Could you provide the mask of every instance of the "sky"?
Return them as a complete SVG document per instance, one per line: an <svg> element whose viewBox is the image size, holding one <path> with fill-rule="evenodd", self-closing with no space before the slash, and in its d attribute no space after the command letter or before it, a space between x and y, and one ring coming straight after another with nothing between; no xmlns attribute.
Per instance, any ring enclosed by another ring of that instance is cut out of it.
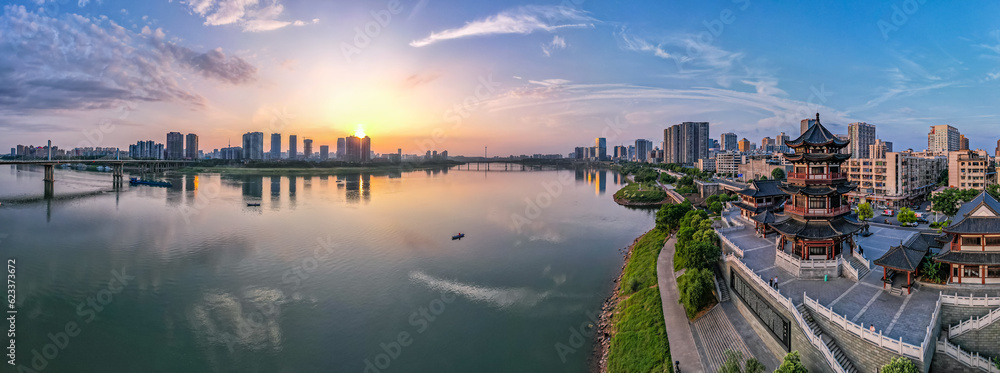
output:
<svg viewBox="0 0 1000 373"><path fill-rule="evenodd" d="M876 125L878 138L894 142L895 150L924 149L930 125L951 124L971 139L971 148L994 149L1000 137L996 105L1000 92L1000 2L868 1L812 2L734 0L696 2L567 0L545 2L408 0L396 1L216 0L28 0L5 2L0 15L0 149L51 141L64 149L78 146L125 147L139 140L165 141L167 132L197 133L203 151L240 143L243 132L264 131L267 150L271 132L313 139L315 146L330 145L360 128L372 138L373 151L421 154L427 150L448 150L451 155L488 155L570 153L575 146L593 146L595 137L606 137L608 146L633 143L638 137L662 142L663 128L685 121L709 121L712 139L728 131L755 142L783 131L797 137L800 120L820 113L822 122L834 133L847 133L846 124L861 121Z"/></svg>

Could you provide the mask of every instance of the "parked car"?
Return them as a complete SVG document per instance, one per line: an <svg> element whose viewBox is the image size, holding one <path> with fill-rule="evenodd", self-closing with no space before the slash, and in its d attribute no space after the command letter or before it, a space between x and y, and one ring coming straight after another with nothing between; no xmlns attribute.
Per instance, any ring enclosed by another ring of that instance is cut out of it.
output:
<svg viewBox="0 0 1000 373"><path fill-rule="evenodd" d="M894 211L890 209L886 209L882 211L882 215L885 216L894 216Z"/></svg>
<svg viewBox="0 0 1000 373"><path fill-rule="evenodd" d="M917 225L917 223L902 223L901 226L906 227L916 227Z"/></svg>
<svg viewBox="0 0 1000 373"><path fill-rule="evenodd" d="M916 222L921 224L925 224L930 223L926 219L922 217L918 217Z"/></svg>

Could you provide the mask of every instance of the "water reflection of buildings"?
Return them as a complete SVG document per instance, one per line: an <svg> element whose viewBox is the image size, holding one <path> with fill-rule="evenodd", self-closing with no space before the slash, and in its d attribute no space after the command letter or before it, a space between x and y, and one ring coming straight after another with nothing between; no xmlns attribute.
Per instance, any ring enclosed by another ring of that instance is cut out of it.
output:
<svg viewBox="0 0 1000 373"><path fill-rule="evenodd" d="M575 172L575 178L577 182L586 182L588 185L593 184L595 187L595 195L601 196L606 192L607 176L608 170L577 169ZM614 183L618 185L618 180L617 173L611 173L616 176Z"/></svg>
<svg viewBox="0 0 1000 373"><path fill-rule="evenodd" d="M370 201L371 183L371 174L350 174L348 175L338 175L338 180L343 180L346 191L345 197L348 202L357 202L362 200L366 201Z"/></svg>

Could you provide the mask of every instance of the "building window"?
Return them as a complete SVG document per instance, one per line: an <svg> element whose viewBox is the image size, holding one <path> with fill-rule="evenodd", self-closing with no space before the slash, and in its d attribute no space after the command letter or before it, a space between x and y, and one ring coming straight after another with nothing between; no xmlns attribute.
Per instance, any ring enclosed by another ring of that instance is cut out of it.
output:
<svg viewBox="0 0 1000 373"><path fill-rule="evenodd" d="M812 209L825 209L826 207L826 201L825 199L817 198L810 198L809 201L809 208Z"/></svg>
<svg viewBox="0 0 1000 373"><path fill-rule="evenodd" d="M977 246L981 246L981 237L962 237L962 245L965 246L970 246L974 245Z"/></svg>
<svg viewBox="0 0 1000 373"><path fill-rule="evenodd" d="M1000 266L989 266L987 270L987 277L992 278L1000 278Z"/></svg>
<svg viewBox="0 0 1000 373"><path fill-rule="evenodd" d="M960 277L960 267L957 265L952 265L952 276L958 278L956 277Z"/></svg>
<svg viewBox="0 0 1000 373"><path fill-rule="evenodd" d="M1000 246L1000 236L987 236L986 239L986 246Z"/></svg>
<svg viewBox="0 0 1000 373"><path fill-rule="evenodd" d="M977 266L965 266L964 269L963 277L970 278L979 278L980 276L980 268Z"/></svg>

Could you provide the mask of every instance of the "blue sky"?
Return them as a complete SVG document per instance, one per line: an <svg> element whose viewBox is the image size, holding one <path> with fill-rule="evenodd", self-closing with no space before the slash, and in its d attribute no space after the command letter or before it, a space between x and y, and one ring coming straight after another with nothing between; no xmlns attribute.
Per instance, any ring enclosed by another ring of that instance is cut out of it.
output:
<svg viewBox="0 0 1000 373"><path fill-rule="evenodd" d="M925 148L929 125L951 124L971 138L973 148L993 149L999 136L996 108L1000 71L1000 4L989 2L799 2L717 1L695 2L565 0L561 2L355 1L237 0L147 1L27 0L4 5L0 25L0 121L0 148L51 140L64 147L87 145L123 147L140 139L164 140L167 131L199 133L203 149L219 148L247 131L278 132L313 138L326 145L362 126L374 139L373 148L380 152L422 153L426 149L448 150L453 154L479 154L485 145L495 154L566 153L603 135L611 146L644 138L660 141L664 127L684 121L711 121L712 138L730 130L755 142L783 131L797 136L799 120L819 113L834 133L846 133L845 124L859 120L877 125L879 138L894 142L897 150Z"/></svg>

